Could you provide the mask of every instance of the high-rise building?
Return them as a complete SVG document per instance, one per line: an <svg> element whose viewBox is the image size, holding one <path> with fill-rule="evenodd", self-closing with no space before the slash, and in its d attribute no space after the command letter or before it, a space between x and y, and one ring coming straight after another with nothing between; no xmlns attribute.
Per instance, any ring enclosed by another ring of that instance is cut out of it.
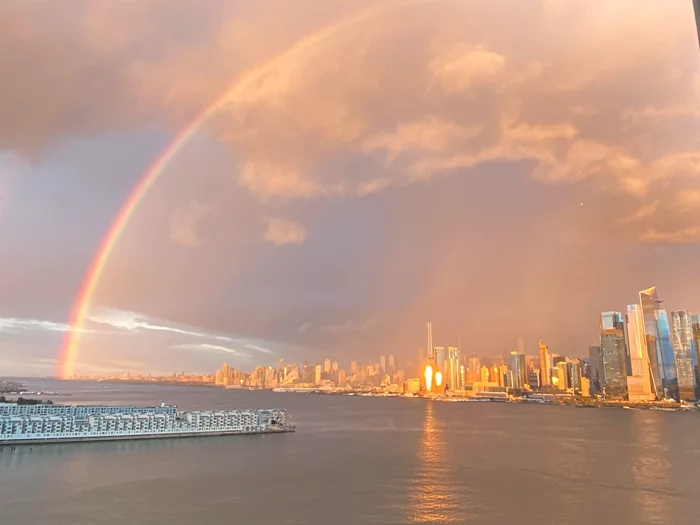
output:
<svg viewBox="0 0 700 525"><path fill-rule="evenodd" d="M692 324L691 314L684 310L671 312L671 336L676 366L680 399L687 400L695 400L695 387L696 383L694 367L694 356L695 352L694 348Z"/></svg>
<svg viewBox="0 0 700 525"><path fill-rule="evenodd" d="M628 352L630 361L630 368L627 379L628 389L628 397L630 401L650 401L656 399L656 390L653 381L647 346L647 339L645 335L643 314L640 304L627 305L626 326Z"/></svg>
<svg viewBox="0 0 700 525"><path fill-rule="evenodd" d="M434 361L436 366L438 370L444 372L445 368L446 352L444 347L434 347L433 351Z"/></svg>
<svg viewBox="0 0 700 525"><path fill-rule="evenodd" d="M324 360L323 371L323 372L327 374L330 373L331 367L331 360L327 358Z"/></svg>
<svg viewBox="0 0 700 525"><path fill-rule="evenodd" d="M528 371L528 382L531 390L537 390L540 385L539 380L540 382L540 374L538 369L532 369Z"/></svg>
<svg viewBox="0 0 700 525"><path fill-rule="evenodd" d="M459 348L451 346L447 348L445 370L444 370L446 385L449 390L457 390L462 388L460 377L461 362L460 361L460 353Z"/></svg>
<svg viewBox="0 0 700 525"><path fill-rule="evenodd" d="M566 361L559 361L555 367L558 371L556 376L559 378L558 385L559 390L568 390L571 386L569 380L569 372L568 367Z"/></svg>
<svg viewBox="0 0 700 525"><path fill-rule="evenodd" d="M346 373L344 369L340 369L339 371L338 369L338 375L337 386L341 387L345 386L346 380Z"/></svg>
<svg viewBox="0 0 700 525"><path fill-rule="evenodd" d="M387 370L387 356L385 355L381 355L380 358L380 369L381 373L386 374Z"/></svg>
<svg viewBox="0 0 700 525"><path fill-rule="evenodd" d="M396 363L395 356L393 355L389 355L388 358L388 371L391 373L395 372L397 367L396 368Z"/></svg>
<svg viewBox="0 0 700 525"><path fill-rule="evenodd" d="M480 382L485 383L490 382L490 371L489 367L485 366L484 366L480 368Z"/></svg>
<svg viewBox="0 0 700 525"><path fill-rule="evenodd" d="M474 354L468 359L467 381L472 382L479 381L480 375L480 359Z"/></svg>
<svg viewBox="0 0 700 525"><path fill-rule="evenodd" d="M528 382L525 354L519 353L516 351L512 351L509 357L509 363L512 379L510 386L515 389L523 389Z"/></svg>
<svg viewBox="0 0 700 525"><path fill-rule="evenodd" d="M560 390L566 390L566 372L561 369L563 368L556 366L551 368L551 382L552 386Z"/></svg>
<svg viewBox="0 0 700 525"><path fill-rule="evenodd" d="M434 359L435 355L434 354L433 337L432 328L432 324L429 320L427 323L428 337L428 359Z"/></svg>
<svg viewBox="0 0 700 525"><path fill-rule="evenodd" d="M697 389L700 395L700 315L696 314L692 316L693 341L695 356L694 362L695 366L696 381L698 385Z"/></svg>
<svg viewBox="0 0 700 525"><path fill-rule="evenodd" d="M625 335L623 329L622 314L618 312L602 312L600 319L600 345L603 361L603 381L604 391L607 396L618 397L625 397L627 392Z"/></svg>
<svg viewBox="0 0 700 525"><path fill-rule="evenodd" d="M331 367L331 371L334 372L338 372L339 370L339 366L338 361L333 361Z"/></svg>
<svg viewBox="0 0 700 525"><path fill-rule="evenodd" d="M590 345L589 347L590 369L590 382L591 394L593 395L602 393L602 389L604 384L604 368L602 350L600 346Z"/></svg>
<svg viewBox="0 0 700 525"><path fill-rule="evenodd" d="M551 385L551 364L548 350L548 346L542 343L541 339L539 342L540 368L540 382L541 386Z"/></svg>
<svg viewBox="0 0 700 525"><path fill-rule="evenodd" d="M350 372L352 376L358 372L358 366L356 362L354 361L353 360L350 364Z"/></svg>
<svg viewBox="0 0 700 525"><path fill-rule="evenodd" d="M640 302L643 314L644 328L647 339L647 347L655 385L656 385L658 397L678 397L678 385L673 348L670 338L670 329L668 316L665 310L660 307L662 301L658 299L654 286L639 292Z"/></svg>
<svg viewBox="0 0 700 525"><path fill-rule="evenodd" d="M320 384L321 382L321 378L322 368L320 364L316 364L315 368L314 383L316 384Z"/></svg>
<svg viewBox="0 0 700 525"><path fill-rule="evenodd" d="M581 392L581 387L582 371L581 366L579 361L571 361L566 363L567 367L568 379L569 387L571 388L576 392Z"/></svg>

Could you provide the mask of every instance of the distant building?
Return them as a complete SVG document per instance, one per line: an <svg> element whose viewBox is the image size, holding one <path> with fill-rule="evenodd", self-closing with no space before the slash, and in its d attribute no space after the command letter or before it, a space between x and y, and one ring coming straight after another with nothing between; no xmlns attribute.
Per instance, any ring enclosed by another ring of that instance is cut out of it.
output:
<svg viewBox="0 0 700 525"><path fill-rule="evenodd" d="M678 382L675 364L675 358L671 341L669 319L666 311L660 307L662 301L658 299L655 286L639 292L640 302L643 314L644 325L650 362L655 385L657 389L657 394L660 398L667 397L678 398Z"/></svg>
<svg viewBox="0 0 700 525"><path fill-rule="evenodd" d="M603 379L604 391L607 396L618 397L625 397L627 393L626 368L626 350L624 329L621 312L602 312L600 319L600 345L603 361Z"/></svg>
<svg viewBox="0 0 700 525"><path fill-rule="evenodd" d="M540 382L541 386L551 385L551 365L550 358L548 350L548 346L542 343L542 339L539 342L540 368Z"/></svg>
<svg viewBox="0 0 700 525"><path fill-rule="evenodd" d="M356 362L354 361L353 360L350 364L350 372L352 376L358 372L358 366Z"/></svg>
<svg viewBox="0 0 700 525"><path fill-rule="evenodd" d="M331 366L331 371L337 373L339 370L339 366L338 361L333 361L332 365Z"/></svg>
<svg viewBox="0 0 700 525"><path fill-rule="evenodd" d="M391 373L395 372L397 368L396 365L396 360L394 355L389 355L388 358L388 362L387 367L388 365L388 371Z"/></svg>
<svg viewBox="0 0 700 525"><path fill-rule="evenodd" d="M695 387L696 383L694 365L695 355L691 314L684 310L671 312L671 336L676 365L680 400L692 400L696 399L695 392Z"/></svg>
<svg viewBox="0 0 700 525"><path fill-rule="evenodd" d="M591 385L590 381L587 377L583 376L581 379L581 395L585 397L590 397L592 396L591 389Z"/></svg>
<svg viewBox="0 0 700 525"><path fill-rule="evenodd" d="M324 360L323 371L326 374L330 373L331 367L331 360L327 358Z"/></svg>
<svg viewBox="0 0 700 525"><path fill-rule="evenodd" d="M461 360L459 348L451 346L447 348L445 367L444 371L447 388L453 390L462 388L462 383L460 375L461 364Z"/></svg>
<svg viewBox="0 0 700 525"><path fill-rule="evenodd" d="M321 382L322 368L320 364L316 364L315 369L314 380L314 384L320 384Z"/></svg>
<svg viewBox="0 0 700 525"><path fill-rule="evenodd" d="M531 390L537 390L540 386L540 369L532 369L528 371L528 383Z"/></svg>
<svg viewBox="0 0 700 525"><path fill-rule="evenodd" d="M604 366L601 346L591 345L589 347L590 369L591 395L601 394L604 382Z"/></svg>
<svg viewBox="0 0 700 525"><path fill-rule="evenodd" d="M345 386L346 380L346 373L344 369L340 369L339 371L338 369L338 375L337 386L340 387Z"/></svg>
<svg viewBox="0 0 700 525"><path fill-rule="evenodd" d="M525 354L514 351L510 353L509 361L509 365L511 373L512 381L509 386L515 389L524 389L526 384L528 384L527 368L526 363Z"/></svg>
<svg viewBox="0 0 700 525"><path fill-rule="evenodd" d="M386 374L387 370L387 356L385 355L381 355L380 358L380 370L382 374Z"/></svg>
<svg viewBox="0 0 700 525"><path fill-rule="evenodd" d="M640 304L627 305L626 323L627 343L630 362L630 368L627 379L628 389L628 397L630 401L651 401L656 399L656 388L654 387L644 327L643 313Z"/></svg>
<svg viewBox="0 0 700 525"><path fill-rule="evenodd" d="M480 360L474 353L468 360L467 374L466 381L473 382L479 381L480 377Z"/></svg>

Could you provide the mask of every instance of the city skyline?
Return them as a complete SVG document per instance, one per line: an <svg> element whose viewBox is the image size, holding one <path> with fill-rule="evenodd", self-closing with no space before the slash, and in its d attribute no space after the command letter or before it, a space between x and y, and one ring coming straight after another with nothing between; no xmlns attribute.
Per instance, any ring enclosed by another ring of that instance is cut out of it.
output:
<svg viewBox="0 0 700 525"><path fill-rule="evenodd" d="M411 0L271 1L263 6L234 0L197 5L185 2L68 3L6 2L0 5L0 63L7 81L0 89L0 373L7 375L103 374L124 370L214 370L224 360L250 370L259 362L353 356L364 361L390 350L402 359L426 341L425 319L435 322L435 345L490 355L512 352L519 336L531 350L542 337L552 350L582 356L598 335L597 314L638 301L629 292L655 283L668 303L700 312L700 296L691 284L700 252L699 136L700 66L693 2L619 0L510 2L507 17L500 3Z"/></svg>

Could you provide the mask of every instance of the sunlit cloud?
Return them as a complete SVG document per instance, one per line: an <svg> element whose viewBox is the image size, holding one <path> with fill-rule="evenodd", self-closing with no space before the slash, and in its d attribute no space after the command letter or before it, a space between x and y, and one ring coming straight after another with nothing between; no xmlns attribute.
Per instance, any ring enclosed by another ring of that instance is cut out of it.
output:
<svg viewBox="0 0 700 525"><path fill-rule="evenodd" d="M273 244L279 246L287 244L299 244L303 243L306 237L306 232L302 225L297 222L289 220L277 218L273 218L268 221L268 227L265 235L265 239Z"/></svg>
<svg viewBox="0 0 700 525"><path fill-rule="evenodd" d="M0 318L0 332L9 332L36 331L63 332L76 331L82 333L89 333L93 331L83 328L74 327L67 324L44 320L19 318Z"/></svg>

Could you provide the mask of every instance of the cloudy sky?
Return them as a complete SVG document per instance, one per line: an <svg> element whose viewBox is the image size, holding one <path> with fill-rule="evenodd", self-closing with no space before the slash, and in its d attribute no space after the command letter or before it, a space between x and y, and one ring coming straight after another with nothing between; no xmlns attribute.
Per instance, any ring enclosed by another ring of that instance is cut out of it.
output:
<svg viewBox="0 0 700 525"><path fill-rule="evenodd" d="M197 115L219 101L208 118L168 163L131 218L106 267L80 333L76 372L214 370L223 360L244 369L278 360L368 360L389 352L406 362L425 341L425 321L433 321L436 345L461 342L465 351L488 356L511 351L520 335L531 354L542 336L554 352L583 356L596 338L597 313L634 303L637 291L655 284L668 309L700 310L700 55L691 1L639 0L430 0L91 1L3 2L0 9L0 374L54 374L80 284L110 223L145 171Z"/></svg>

